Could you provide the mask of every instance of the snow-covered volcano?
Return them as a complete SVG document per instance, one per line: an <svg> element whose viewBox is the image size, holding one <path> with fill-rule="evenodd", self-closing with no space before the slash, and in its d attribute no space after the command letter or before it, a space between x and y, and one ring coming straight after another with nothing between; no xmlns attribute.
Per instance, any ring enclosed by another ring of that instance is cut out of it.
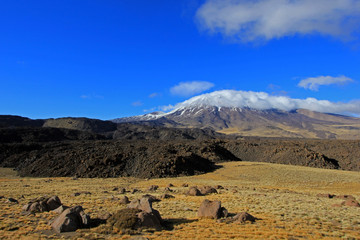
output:
<svg viewBox="0 0 360 240"><path fill-rule="evenodd" d="M359 138L360 134L360 119L341 115L329 114L330 113L357 112L359 107L358 103L335 103L325 100L318 100L313 98L301 99L294 99L284 96L273 96L263 92L259 92L227 90L223 90L196 96L176 105L173 110L167 113L160 112L127 118L122 118L114 120L116 122L137 122L145 121L153 124L174 127L184 127L211 128L217 131L225 133L235 133L248 136L287 137L330 138Z"/></svg>

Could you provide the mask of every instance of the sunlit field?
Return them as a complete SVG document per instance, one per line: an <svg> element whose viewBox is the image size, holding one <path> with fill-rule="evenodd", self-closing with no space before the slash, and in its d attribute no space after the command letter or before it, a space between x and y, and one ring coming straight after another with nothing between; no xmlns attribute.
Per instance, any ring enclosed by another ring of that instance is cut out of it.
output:
<svg viewBox="0 0 360 240"><path fill-rule="evenodd" d="M94 239L128 239L135 236L120 232L103 232L103 225L87 229L80 229L75 232L59 234L53 232L48 222L58 215L52 211L27 215L22 214L22 206L31 199L46 195L57 195L63 204L69 206L81 205L93 219L106 212L113 213L127 206L119 203L119 198L125 195L131 200L138 198L145 194L151 194L158 197L165 193L165 189L170 183L174 185L168 193L176 197L153 203L153 207L159 211L162 217L170 226L161 231L142 230L134 233L149 239L312 239L360 239L360 208L341 205L344 200L338 197L328 198L317 194L351 195L360 201L360 173L263 163L245 162L230 162L222 164L223 167L214 172L198 176L144 180L133 178L84 179L60 178L19 178L10 169L2 169L0 177L0 204L2 210L0 214L0 238L19 239L71 238ZM259 219L253 223L228 223L211 219L198 219L197 211L203 199L220 200L223 206L232 214L245 211ZM218 193L205 196L189 196L185 194L188 188L183 186L184 183L190 186L215 186L220 185L225 189L218 189ZM159 185L159 189L154 192L147 191L150 185ZM7 202L10 197L18 200L19 204ZM119 193L119 188L124 188L128 191L124 194ZM134 188L141 190L132 194ZM78 196L73 195L80 192Z"/></svg>

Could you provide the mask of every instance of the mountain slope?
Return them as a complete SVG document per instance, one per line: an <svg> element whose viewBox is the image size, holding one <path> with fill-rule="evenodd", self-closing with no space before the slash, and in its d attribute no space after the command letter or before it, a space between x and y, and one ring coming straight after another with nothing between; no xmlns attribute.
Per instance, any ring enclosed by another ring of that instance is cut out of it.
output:
<svg viewBox="0 0 360 240"><path fill-rule="evenodd" d="M243 136L276 137L305 138L340 139L360 139L360 118L317 112L308 109L316 109L319 106L311 106L312 100L299 100L293 99L290 103L288 98L276 97L272 97L258 93L249 94L248 92L232 91L224 90L198 96L176 105L175 109L168 113L164 113L148 114L125 119L116 119L115 122L142 122L146 124L152 123L169 127L206 128L211 128L221 133L232 134L239 134ZM296 107L309 107L306 109Z"/></svg>

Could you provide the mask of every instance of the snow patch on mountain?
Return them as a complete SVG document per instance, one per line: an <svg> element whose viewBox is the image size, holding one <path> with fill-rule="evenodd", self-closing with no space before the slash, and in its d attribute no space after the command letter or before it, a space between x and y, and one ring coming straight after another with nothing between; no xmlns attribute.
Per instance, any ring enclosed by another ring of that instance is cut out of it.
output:
<svg viewBox="0 0 360 240"><path fill-rule="evenodd" d="M285 111L289 111L297 109L307 109L313 111L330 113L349 114L360 114L360 101L354 101L347 103L338 102L338 103L327 101L329 100L320 100L313 98L299 99L295 99L285 96L274 96L264 92L243 91L229 90L221 90L193 97L176 105L174 110L168 113L169 114L186 109L193 108L219 107L221 111L221 107L238 109L236 108L248 108L258 110L276 109Z"/></svg>

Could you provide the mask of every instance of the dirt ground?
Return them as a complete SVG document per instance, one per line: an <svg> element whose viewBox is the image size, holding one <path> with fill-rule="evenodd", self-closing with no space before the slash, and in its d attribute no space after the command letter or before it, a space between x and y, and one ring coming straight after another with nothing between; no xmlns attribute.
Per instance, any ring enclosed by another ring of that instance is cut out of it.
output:
<svg viewBox="0 0 360 240"><path fill-rule="evenodd" d="M171 227L161 231L154 231L144 230L136 234L151 239L311 239L360 239L360 207L332 206L342 203L344 199L319 197L318 193L341 195L351 195L360 201L360 173L347 171L323 169L255 162L229 162L220 164L224 166L214 172L201 175L186 177L153 179L149 180L128 177L118 178L80 178L75 180L71 178L23 178L17 177L15 172L8 169L0 169L0 207L0 239L59 239L63 238L78 239L129 239L135 236L119 232L104 233L102 225L88 229L80 229L72 233L56 234L47 223L57 215L53 212L38 213L31 215L22 215L21 207L31 199L46 195L57 195L64 205L70 206L81 205L92 218L96 218L100 214L107 212L113 213L127 206L120 204L118 198L125 195L131 200L138 198L147 193L157 196L164 194L165 187L171 182L174 186L170 194L176 198L166 199L152 205L160 212L162 217ZM253 223L229 223L219 222L213 219L197 219L197 210L204 199L215 200L220 200L223 206L231 213L236 213L245 211L259 219ZM221 185L225 189L218 189L219 193L205 196L188 196L184 194L189 187L181 187L185 182L190 186ZM148 187L155 184L160 188L155 192L148 192ZM18 200L20 204L10 203L6 200L11 197ZM121 195L115 188L126 188L127 192ZM141 191L133 194L129 191L135 188ZM72 196L77 192L80 196Z"/></svg>

